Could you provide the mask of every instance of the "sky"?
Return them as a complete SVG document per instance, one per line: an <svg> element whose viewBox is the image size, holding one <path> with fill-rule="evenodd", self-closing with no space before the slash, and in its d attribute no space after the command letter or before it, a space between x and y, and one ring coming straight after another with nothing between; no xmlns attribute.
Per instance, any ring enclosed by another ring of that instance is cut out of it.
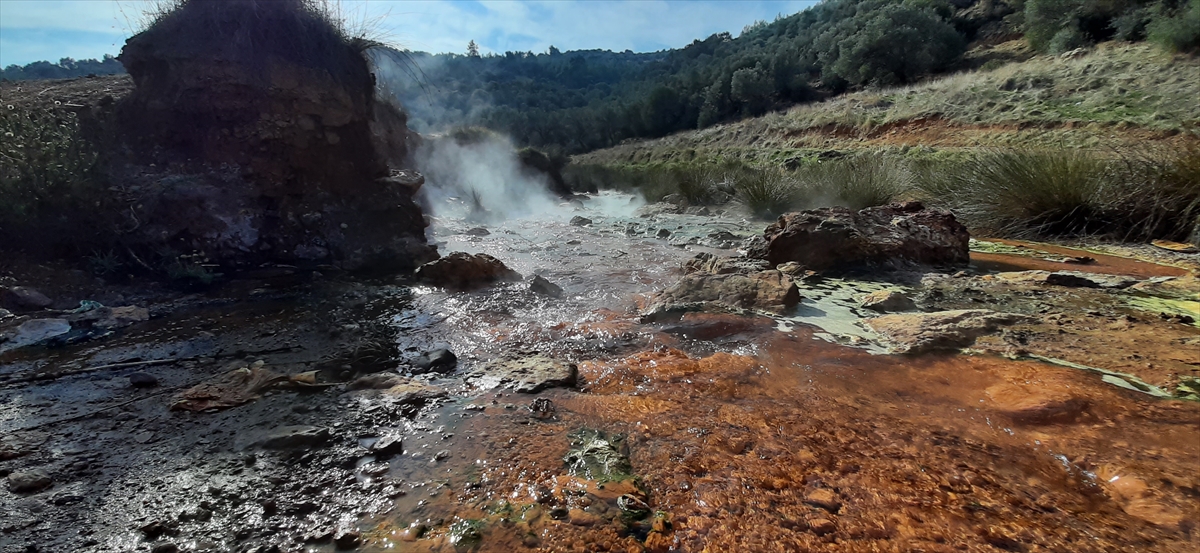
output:
<svg viewBox="0 0 1200 553"><path fill-rule="evenodd" d="M742 28L759 20L772 21L778 14L789 15L817 3L811 0L330 0L354 29L365 26L390 43L415 51L465 53L467 42L474 39L483 54L510 51L545 52L551 44L561 50L596 49L643 52L679 47L718 32L740 33ZM118 54L125 39L138 29L147 0L0 0L0 66L46 60L100 58L105 54Z"/></svg>

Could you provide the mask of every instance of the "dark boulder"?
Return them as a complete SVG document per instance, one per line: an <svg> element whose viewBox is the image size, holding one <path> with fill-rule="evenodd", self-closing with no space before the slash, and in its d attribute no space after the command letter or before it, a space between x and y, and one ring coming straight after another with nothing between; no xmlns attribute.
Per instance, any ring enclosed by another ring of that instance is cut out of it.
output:
<svg viewBox="0 0 1200 553"><path fill-rule="evenodd" d="M461 252L455 252L439 259L425 264L417 269L416 276L418 280L433 285L453 289L468 289L502 281L514 281L521 280L521 275L509 268L501 261L487 254L469 254Z"/></svg>
<svg viewBox="0 0 1200 553"><path fill-rule="evenodd" d="M905 202L855 211L841 207L824 208L784 214L764 231L764 241L755 245L749 255L766 260L773 266L794 261L807 269L819 271L840 271L867 267L896 268L911 264L942 266L963 266L969 263L969 232L950 212L926 208L918 202Z"/></svg>

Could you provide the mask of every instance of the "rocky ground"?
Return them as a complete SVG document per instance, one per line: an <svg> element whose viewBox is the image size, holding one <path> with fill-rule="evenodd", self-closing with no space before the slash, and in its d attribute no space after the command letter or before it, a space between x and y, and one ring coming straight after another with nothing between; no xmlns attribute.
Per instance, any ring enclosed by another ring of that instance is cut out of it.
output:
<svg viewBox="0 0 1200 553"><path fill-rule="evenodd" d="M432 232L442 252L465 252L417 275L364 280L336 272L267 267L192 294L161 285L101 283L85 273L9 262L3 269L6 307L0 318L0 551L702 551L953 551L1193 551L1200 543L1200 355L1195 254L1120 251L1121 256L1048 245L972 241L970 263L941 272L908 265L834 273L741 258L766 226L726 210L632 205L628 197L606 194L564 205L548 217L482 225L448 215L435 219Z"/></svg>

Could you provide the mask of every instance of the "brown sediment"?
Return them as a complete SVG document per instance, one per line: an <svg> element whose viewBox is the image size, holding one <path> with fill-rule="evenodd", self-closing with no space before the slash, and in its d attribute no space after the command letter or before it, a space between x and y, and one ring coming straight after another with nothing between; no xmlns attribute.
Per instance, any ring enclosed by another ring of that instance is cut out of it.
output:
<svg viewBox="0 0 1200 553"><path fill-rule="evenodd" d="M1181 268L1122 257L1095 253L1089 251L1049 244L1000 239L988 239L990 241L1010 246L1029 248L1032 253L1041 252L1055 256L1070 258L1088 257L1095 261L1087 263L1065 263L1037 257L999 253L991 253L972 251L970 255L973 264L980 269L1000 272L1034 270L1059 271L1074 271L1131 276L1141 278L1164 276L1182 276L1188 274L1188 270Z"/></svg>
<svg viewBox="0 0 1200 553"><path fill-rule="evenodd" d="M804 330L788 334L763 330L758 355L719 353L698 358L662 345L618 359L580 363L583 393L559 391L546 395L558 406L555 420L532 423L525 414L491 406L464 431L480 438L470 452L479 487L454 497L463 507L443 506L456 516L486 519L480 551L507 551L528 548L552 551L964 551L1025 550L1094 551L1192 551L1198 545L1200 440L1200 404L1159 400L1103 384L1096 375L1039 363L959 356L908 358L875 355L810 339ZM569 431L585 427L626 434L633 468L648 505L669 521L648 532L612 513L615 492L564 473ZM484 514L500 502L510 502L518 511L563 509L562 521L544 515L530 521Z"/></svg>

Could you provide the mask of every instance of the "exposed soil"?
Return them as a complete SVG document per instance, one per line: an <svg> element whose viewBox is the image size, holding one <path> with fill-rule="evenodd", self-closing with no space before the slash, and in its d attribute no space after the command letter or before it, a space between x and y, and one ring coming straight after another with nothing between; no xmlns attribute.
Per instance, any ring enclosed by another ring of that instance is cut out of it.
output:
<svg viewBox="0 0 1200 553"><path fill-rule="evenodd" d="M527 279L453 293L404 278L367 280L274 267L192 294L137 283L117 286L57 267L7 265L3 284L36 287L56 301L51 309L0 317L0 332L33 318L61 317L82 300L149 307L151 320L69 343L22 347L0 354L0 549L9 551L712 551L1194 551L1200 544L1200 403L1121 387L1097 372L1030 359L1037 355L1120 373L1173 395L1185 376L1200 376L1200 328L1130 300L1200 295L1185 268L1027 244L1054 257L1093 256L1094 264L1079 265L1008 253L973 254L974 266L958 274L871 275L800 282L803 302L789 314L690 313L676 321L639 322L646 297L678 280L682 263L698 253L735 254L737 239L758 234L765 225L734 214L636 216L627 196L602 195L543 216L485 226L444 213L431 228L442 252L489 253ZM924 312L969 307L1035 316L1035 320L980 338L970 351L888 356L861 320L879 314L858 307L858 297L883 288L905 291ZM180 391L256 362L281 375L318 371L310 384L285 383L240 406L196 413L170 409ZM476 374L497 362L544 357L577 365L579 384L530 394L483 387ZM1055 286L1013 276L1030 269L1128 275L1139 283L1118 289ZM419 355L442 348L455 352L458 364L446 373L415 374ZM534 273L564 288L560 299L529 290ZM88 367L149 360L172 362L65 374ZM133 373L148 373L159 385L135 388ZM383 390L355 378L392 376ZM592 224L570 225L577 214Z"/></svg>

